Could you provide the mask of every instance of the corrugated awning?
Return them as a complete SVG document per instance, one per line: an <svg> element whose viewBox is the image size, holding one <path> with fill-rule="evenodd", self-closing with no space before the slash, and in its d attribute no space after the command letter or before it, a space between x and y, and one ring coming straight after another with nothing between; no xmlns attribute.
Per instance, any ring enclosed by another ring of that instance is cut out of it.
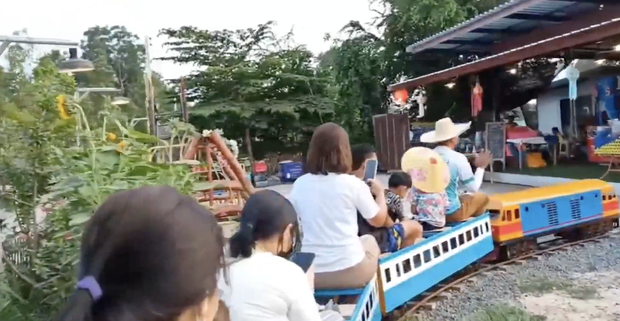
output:
<svg viewBox="0 0 620 321"><path fill-rule="evenodd" d="M417 53L428 50L465 54L476 54L481 55L493 53L493 47L510 41L514 38L531 32L538 29L554 26L571 21L584 15L601 10L604 5L618 4L617 0L512 0L496 7L471 19L439 33L421 40L408 46L406 50L410 53Z"/></svg>
<svg viewBox="0 0 620 321"><path fill-rule="evenodd" d="M607 38L620 35L620 17L618 17L604 22L546 39L490 56L471 62L395 84L389 86L387 90L392 91L403 88L414 88L441 81L449 80L459 76L478 72L499 66L520 62L520 61L533 58L549 53L556 52L573 47L581 46Z"/></svg>

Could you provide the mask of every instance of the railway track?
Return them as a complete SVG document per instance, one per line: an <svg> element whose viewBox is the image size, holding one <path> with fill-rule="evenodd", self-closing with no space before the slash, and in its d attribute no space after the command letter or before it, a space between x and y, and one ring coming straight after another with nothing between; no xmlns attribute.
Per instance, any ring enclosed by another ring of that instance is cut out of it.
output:
<svg viewBox="0 0 620 321"><path fill-rule="evenodd" d="M540 260L543 254L551 253L569 249L574 246L584 246L589 243L602 241L604 239L612 237L620 237L620 229L615 229L607 234L589 237L581 240L571 241L560 238L538 243L538 250L520 255L505 261L487 264L483 263L471 267L462 274L456 276L441 283L437 286L413 301L408 303L390 316L387 320L397 320L406 315L414 315L419 311L430 310L434 309L435 305L450 296L451 292L455 292L463 290L467 282L475 281L475 277L491 271L502 269L506 270L510 266L524 265L531 260Z"/></svg>

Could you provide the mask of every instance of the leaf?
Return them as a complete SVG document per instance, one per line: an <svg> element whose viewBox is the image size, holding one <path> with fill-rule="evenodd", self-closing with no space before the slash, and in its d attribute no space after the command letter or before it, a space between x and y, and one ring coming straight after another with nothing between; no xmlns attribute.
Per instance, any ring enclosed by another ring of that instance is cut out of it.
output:
<svg viewBox="0 0 620 321"><path fill-rule="evenodd" d="M89 220L91 216L91 213L80 213L78 214L72 215L69 224L71 226L75 226L83 224Z"/></svg>

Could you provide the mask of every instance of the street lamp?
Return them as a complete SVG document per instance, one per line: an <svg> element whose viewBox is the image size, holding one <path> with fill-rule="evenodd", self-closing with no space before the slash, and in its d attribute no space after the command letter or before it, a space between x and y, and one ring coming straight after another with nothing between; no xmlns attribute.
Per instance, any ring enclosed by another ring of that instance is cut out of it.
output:
<svg viewBox="0 0 620 321"><path fill-rule="evenodd" d="M68 60L60 62L58 66L59 72L64 73L74 73L90 71L94 70L95 68L92 62L87 60L83 59L77 57L77 48L69 48L69 54L70 56Z"/></svg>
<svg viewBox="0 0 620 321"><path fill-rule="evenodd" d="M80 102L87 97L90 93L107 94L112 94L119 93L122 91L119 89L107 87L100 87L98 88L77 88L75 92L74 100L79 103Z"/></svg>
<svg viewBox="0 0 620 321"><path fill-rule="evenodd" d="M114 97L111 103L111 104L116 106L125 105L130 103L130 99L129 99L125 97L120 97L120 96L118 97Z"/></svg>

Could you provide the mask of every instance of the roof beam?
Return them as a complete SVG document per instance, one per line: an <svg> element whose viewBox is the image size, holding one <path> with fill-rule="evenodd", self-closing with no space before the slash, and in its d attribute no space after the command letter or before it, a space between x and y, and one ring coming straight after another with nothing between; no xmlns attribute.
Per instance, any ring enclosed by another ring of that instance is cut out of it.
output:
<svg viewBox="0 0 620 321"><path fill-rule="evenodd" d="M442 43L445 44L468 45L475 46L488 46L494 44L494 42L492 41L482 41L475 39L470 40L458 39L454 39L452 40L448 40Z"/></svg>
<svg viewBox="0 0 620 321"><path fill-rule="evenodd" d="M487 34L502 35L520 35L525 33L527 32L521 31L502 29L493 29L483 28L479 28L471 31L473 33Z"/></svg>
<svg viewBox="0 0 620 321"><path fill-rule="evenodd" d="M620 5L613 5L609 6L605 6L605 10L599 10L572 20L556 25L538 28L526 34L519 36L507 41L491 46L490 51L495 54L523 46L546 39L567 33L571 31L581 29L605 21L611 20L620 16Z"/></svg>
<svg viewBox="0 0 620 321"><path fill-rule="evenodd" d="M559 16L543 15L535 15L531 14L515 13L517 14L512 14L504 18L509 19L521 20L534 21L559 22L564 22L568 20L566 17Z"/></svg>
<svg viewBox="0 0 620 321"><path fill-rule="evenodd" d="M416 53L428 49L446 41L464 34L476 29L482 28L492 22L516 13L533 5L544 2L546 0L515 0L500 6L488 12L438 34L436 36L430 37L411 45L406 48L406 51L410 53Z"/></svg>
<svg viewBox="0 0 620 321"><path fill-rule="evenodd" d="M555 52L573 47L581 46L620 34L620 17L608 21L534 43L475 61L419 77L389 86L388 90L392 91L403 88L414 88L430 84L436 82L448 80L460 76L478 72L500 66L509 64Z"/></svg>

